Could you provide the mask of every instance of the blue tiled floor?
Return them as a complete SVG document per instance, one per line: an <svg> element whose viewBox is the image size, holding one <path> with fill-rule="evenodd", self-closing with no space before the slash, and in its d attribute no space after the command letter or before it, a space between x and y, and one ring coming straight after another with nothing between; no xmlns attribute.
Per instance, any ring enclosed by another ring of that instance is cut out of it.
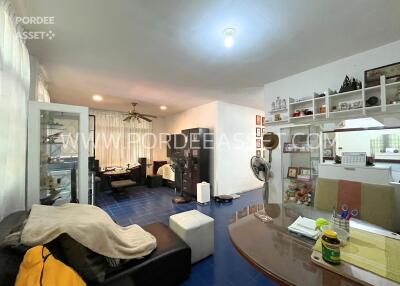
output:
<svg viewBox="0 0 400 286"><path fill-rule="evenodd" d="M253 203L262 201L261 190L256 190L242 194L240 198L235 200L230 204L218 204L214 202L206 206L201 206L194 202L177 205L171 202L174 195L174 191L168 188L159 188L151 189L144 187L136 187L127 191L125 195L116 197L110 192L103 192L97 200L97 205L104 209L117 223L123 226L134 224L144 225L158 221L168 225L169 216L173 214L189 210L196 209L214 218L215 220L215 254L193 265L191 276L182 286L208 285L239 286L252 285L256 286L265 285L276 285L260 273L245 260L234 248L230 240L227 227L230 216L236 211Z"/></svg>

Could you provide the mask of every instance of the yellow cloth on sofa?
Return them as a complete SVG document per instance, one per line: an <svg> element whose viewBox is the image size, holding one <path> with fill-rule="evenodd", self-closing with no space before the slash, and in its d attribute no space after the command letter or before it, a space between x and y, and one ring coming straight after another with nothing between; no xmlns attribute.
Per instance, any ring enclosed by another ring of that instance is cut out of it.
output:
<svg viewBox="0 0 400 286"><path fill-rule="evenodd" d="M341 247L341 260L348 263L394 281L400 284L400 240L398 240L365 231L359 229L351 228L350 233L350 241L343 247ZM315 245L313 249L320 252L322 251L321 240L320 238Z"/></svg>
<svg viewBox="0 0 400 286"><path fill-rule="evenodd" d="M84 286L86 284L74 270L52 256L48 249L43 246L36 246L27 251L20 266L16 281L15 286Z"/></svg>

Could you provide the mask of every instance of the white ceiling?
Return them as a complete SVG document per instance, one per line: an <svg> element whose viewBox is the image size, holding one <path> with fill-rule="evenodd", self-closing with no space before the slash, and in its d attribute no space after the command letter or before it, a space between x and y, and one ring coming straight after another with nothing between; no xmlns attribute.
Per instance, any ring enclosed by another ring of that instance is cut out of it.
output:
<svg viewBox="0 0 400 286"><path fill-rule="evenodd" d="M249 89L320 65L400 39L400 0L259 0L245 1L223 0L36 0L15 0L20 14L32 16L55 16L55 25L29 25L28 30L46 31L53 30L56 36L53 40L36 40L27 42L31 53L37 57L48 73L50 92L54 101L106 109L129 110L128 102L135 101L141 103L137 110L163 114L157 107L164 104L169 107L165 115L214 100L221 100L254 107L263 108L262 93ZM228 26L236 29L235 46L229 50L224 47L222 31ZM105 94L105 100L99 104L91 100L92 93Z"/></svg>

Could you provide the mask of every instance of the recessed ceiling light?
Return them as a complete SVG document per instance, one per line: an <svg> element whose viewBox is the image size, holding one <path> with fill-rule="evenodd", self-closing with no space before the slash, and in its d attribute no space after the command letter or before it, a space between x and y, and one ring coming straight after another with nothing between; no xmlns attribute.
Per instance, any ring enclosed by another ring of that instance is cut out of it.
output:
<svg viewBox="0 0 400 286"><path fill-rule="evenodd" d="M162 110L166 110L167 108L167 106L160 106L161 111Z"/></svg>
<svg viewBox="0 0 400 286"><path fill-rule="evenodd" d="M103 99L103 97L102 96L98 94L94 94L92 97L93 100L96 101L102 101Z"/></svg>
<svg viewBox="0 0 400 286"><path fill-rule="evenodd" d="M233 28L225 28L223 32L225 38L224 39L224 44L226 48L231 48L234 44L234 37L233 37L235 33L235 29Z"/></svg>

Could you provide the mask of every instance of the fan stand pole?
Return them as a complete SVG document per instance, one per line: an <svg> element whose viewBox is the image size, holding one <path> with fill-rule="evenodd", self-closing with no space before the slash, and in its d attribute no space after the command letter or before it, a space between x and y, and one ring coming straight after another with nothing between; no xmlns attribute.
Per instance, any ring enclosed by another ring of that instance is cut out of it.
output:
<svg viewBox="0 0 400 286"><path fill-rule="evenodd" d="M263 198L264 204L268 204L269 202L269 184L268 180L264 182L264 187Z"/></svg>
<svg viewBox="0 0 400 286"><path fill-rule="evenodd" d="M267 151L268 149L269 157L269 163L273 162L272 161L272 149L268 148Z"/></svg>

